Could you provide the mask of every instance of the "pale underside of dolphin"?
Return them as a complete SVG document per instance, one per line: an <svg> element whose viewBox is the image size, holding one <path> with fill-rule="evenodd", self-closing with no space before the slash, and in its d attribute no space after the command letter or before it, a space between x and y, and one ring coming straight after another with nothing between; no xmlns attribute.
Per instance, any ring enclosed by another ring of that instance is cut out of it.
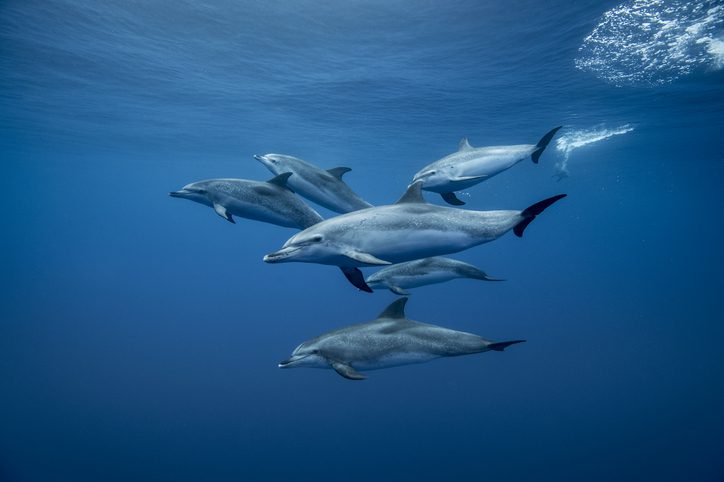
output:
<svg viewBox="0 0 724 482"><path fill-rule="evenodd" d="M561 126L559 126L546 133L537 144L481 147L477 148L471 146L466 138L461 140L458 151L428 165L415 174L412 182L422 181L424 190L439 193L446 202L453 205L464 205L465 203L457 198L453 192L469 188L506 170L525 159L530 157L534 163L538 163L540 156Z"/></svg>
<svg viewBox="0 0 724 482"><path fill-rule="evenodd" d="M386 265L458 252L496 239L511 230L520 238L528 225L544 210L566 194L561 194L536 203L521 211L471 211L429 204L424 201L421 192L421 182L415 182L395 204L370 208L334 217L304 230L289 239L281 249L265 256L264 261L269 263L300 262L335 265L340 267L349 281L361 290L372 292L357 267Z"/></svg>
<svg viewBox="0 0 724 482"><path fill-rule="evenodd" d="M283 173L266 182L238 179L212 179L188 184L183 189L169 193L173 197L188 199L210 207L220 216L233 224L235 216L292 228L305 229L323 220L321 216L290 190L286 182L292 173Z"/></svg>
<svg viewBox="0 0 724 482"><path fill-rule="evenodd" d="M358 196L342 179L343 175L352 170L347 167L338 167L326 170L320 168L303 160L290 156L278 154L254 155L253 157L259 161L273 173L277 175L288 171L293 174L288 181L290 186L296 193L317 204L337 213L346 213L371 207L371 205Z"/></svg>
<svg viewBox="0 0 724 482"><path fill-rule="evenodd" d="M487 351L502 351L510 345L523 342L524 340L494 342L473 334L415 321L406 318L404 310L407 298L400 298L391 304L374 320L364 323L352 325L323 334L298 346L293 352L290 358L280 363L279 368L307 367L312 368L332 368L345 379L360 380L367 378L360 371L372 370L425 362L438 358L459 356L480 353Z"/></svg>
<svg viewBox="0 0 724 482"><path fill-rule="evenodd" d="M445 282L455 279L463 278L490 281L504 281L500 279L491 277L473 265L454 259L443 257L430 257L387 266L369 276L366 280L367 285L373 289L386 288L398 295L409 295L407 289Z"/></svg>

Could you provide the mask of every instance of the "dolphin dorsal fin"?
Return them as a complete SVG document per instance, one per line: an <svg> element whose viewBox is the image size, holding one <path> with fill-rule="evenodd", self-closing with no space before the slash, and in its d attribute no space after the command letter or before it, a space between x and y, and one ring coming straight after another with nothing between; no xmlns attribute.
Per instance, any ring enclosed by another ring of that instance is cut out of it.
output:
<svg viewBox="0 0 724 482"><path fill-rule="evenodd" d="M422 181L417 181L409 186L403 196L394 204L415 203L426 203L422 195Z"/></svg>
<svg viewBox="0 0 724 482"><path fill-rule="evenodd" d="M288 181L289 177L294 173L290 172L286 172L276 176L269 180L267 182L289 190L293 192L293 191L288 185Z"/></svg>
<svg viewBox="0 0 724 482"><path fill-rule="evenodd" d="M464 151L473 149L473 146L471 146L466 136L459 141L459 151Z"/></svg>
<svg viewBox="0 0 724 482"><path fill-rule="evenodd" d="M380 319L386 318L389 319L404 319L406 318L404 310L406 304L408 300L407 296L396 300L383 310L377 318Z"/></svg>
<svg viewBox="0 0 724 482"><path fill-rule="evenodd" d="M326 171L339 180L342 180L342 176L346 173L352 170L351 168L347 167L337 167L329 169Z"/></svg>

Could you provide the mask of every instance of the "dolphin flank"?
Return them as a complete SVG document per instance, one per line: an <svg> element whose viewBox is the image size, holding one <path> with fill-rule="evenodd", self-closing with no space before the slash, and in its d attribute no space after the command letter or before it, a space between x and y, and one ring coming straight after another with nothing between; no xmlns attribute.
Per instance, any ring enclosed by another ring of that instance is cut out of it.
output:
<svg viewBox="0 0 724 482"><path fill-rule="evenodd" d="M338 167L328 170L324 170L300 159L290 156L278 154L268 154L264 155L255 155L254 158L262 163L274 174L279 174L290 171L293 175L289 180L289 184L292 189L302 196L326 208L339 213L346 213L371 207L371 205L362 199L342 180L342 176L351 169L347 167Z"/></svg>
<svg viewBox="0 0 724 482"><path fill-rule="evenodd" d="M265 256L264 261L269 263L302 262L335 265L341 268L350 282L363 291L371 291L357 268L367 266L386 265L458 252L494 240L511 230L520 238L526 228L544 209L567 195L561 194L535 204L522 211L473 211L433 205L425 202L421 194L421 181L410 185L407 191L395 204L370 208L338 216L321 222L289 238L281 249Z"/></svg>
<svg viewBox="0 0 724 482"><path fill-rule="evenodd" d="M313 368L332 368L342 377L353 380L361 380L367 378L360 371L380 369L410 364L427 362L436 358L466 355L491 351L502 351L509 346L526 340L517 340L501 342L493 342L476 335L407 319L404 310L408 298L401 298L391 303L375 320L349 326L328 332L301 344L294 350L288 359L279 363L280 368L308 367Z"/></svg>
<svg viewBox="0 0 724 482"><path fill-rule="evenodd" d="M541 155L556 133L561 127L559 126L546 133L537 144L514 145L508 146L495 146L476 148L471 146L466 138L461 139L458 151L428 165L415 174L412 182L422 181L424 190L435 192L439 193L446 202L453 205L464 205L465 203L457 198L453 192L469 188L502 172L529 157L537 164Z"/></svg>
<svg viewBox="0 0 724 482"><path fill-rule="evenodd" d="M504 281L490 276L473 265L461 261L443 257L431 257L387 266L374 273L366 279L366 283L373 289L382 288L387 288L394 293L400 295L409 295L406 289L444 282L459 278L465 278L490 281Z"/></svg>
<svg viewBox="0 0 724 482"><path fill-rule="evenodd" d="M212 207L217 214L231 223L235 222L233 216L246 218L292 228L304 229L322 221L322 217L293 193L288 187L287 182L292 173L283 173L266 182L262 182L240 179L213 179L189 184L180 190L169 193L170 196L187 199Z"/></svg>

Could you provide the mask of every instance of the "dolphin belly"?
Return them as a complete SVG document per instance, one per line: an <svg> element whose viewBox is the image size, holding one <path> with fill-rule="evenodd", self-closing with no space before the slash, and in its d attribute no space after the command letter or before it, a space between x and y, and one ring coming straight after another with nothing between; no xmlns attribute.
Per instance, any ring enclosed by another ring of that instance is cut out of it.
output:
<svg viewBox="0 0 724 482"><path fill-rule="evenodd" d="M252 219L256 221L260 221L290 228L298 228L299 224L288 217L265 207L249 203L234 202L225 208L232 214L241 218Z"/></svg>
<svg viewBox="0 0 724 482"><path fill-rule="evenodd" d="M453 279L460 278L459 274L449 271L436 270L425 274L400 276L398 286L402 288L412 288L424 286L432 284L442 283Z"/></svg>
<svg viewBox="0 0 724 482"><path fill-rule="evenodd" d="M389 353L372 360L367 360L353 361L352 366L359 370L374 370L427 362L440 357L439 355L421 351L401 351L399 352Z"/></svg>
<svg viewBox="0 0 724 482"><path fill-rule="evenodd" d="M461 251L477 244L476 239L467 232L462 230L424 229L417 230L413 229L406 230L367 232L359 245L362 250L389 262L396 263Z"/></svg>

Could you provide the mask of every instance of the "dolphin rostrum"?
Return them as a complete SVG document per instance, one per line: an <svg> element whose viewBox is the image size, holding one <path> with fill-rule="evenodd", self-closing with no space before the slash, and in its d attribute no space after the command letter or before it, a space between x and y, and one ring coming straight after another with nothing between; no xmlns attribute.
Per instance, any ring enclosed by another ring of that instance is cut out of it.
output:
<svg viewBox="0 0 724 482"><path fill-rule="evenodd" d="M493 342L476 335L407 319L403 310L408 298L400 298L392 303L374 320L341 328L321 335L299 345L288 359L278 364L280 368L308 367L313 368L332 368L342 377L353 380L359 380L367 378L358 371L379 369L403 365L426 362L436 358L458 356L493 351L501 351L513 344L524 342L525 340Z"/></svg>
<svg viewBox="0 0 724 482"><path fill-rule="evenodd" d="M338 167L328 170L324 170L300 159L290 156L278 154L268 154L264 155L255 155L254 158L261 162L274 174L279 174L290 171L293 175L289 180L289 186L298 194L330 210L341 214L371 207L371 205L359 197L342 179L343 175L352 169L345 167Z"/></svg>
<svg viewBox="0 0 724 482"><path fill-rule="evenodd" d="M473 265L454 259L442 257L431 257L387 266L374 273L366 279L366 283L373 289L386 288L398 295L409 295L406 289L444 282L459 278L465 278L490 281L504 281L500 279L491 277Z"/></svg>
<svg viewBox="0 0 724 482"><path fill-rule="evenodd" d="M262 182L240 179L214 179L196 182L186 185L183 189L169 193L170 196L188 199L212 207L217 214L230 222L235 223L233 215L287 227L305 229L323 220L320 215L292 192L286 184L292 173L283 173L266 182Z"/></svg>
<svg viewBox="0 0 724 482"><path fill-rule="evenodd" d="M536 203L521 211L472 211L434 205L425 202L421 193L421 181L410 186L404 195L393 205L379 206L334 217L321 222L289 238L280 250L266 255L263 260L269 263L292 262L302 262L335 265L340 267L349 281L361 290L372 292L357 267L384 265L458 252L496 239L512 229L519 238L533 220L548 207L566 195L560 194Z"/></svg>
<svg viewBox="0 0 724 482"><path fill-rule="evenodd" d="M559 126L546 133L536 145L495 146L475 148L471 146L466 138L461 139L458 151L430 164L419 171L414 177L412 182L423 181L423 190L439 193L446 202L453 205L464 205L465 203L457 198L453 192L469 188L506 170L530 156L534 163L538 163L540 156L555 134L561 127Z"/></svg>

